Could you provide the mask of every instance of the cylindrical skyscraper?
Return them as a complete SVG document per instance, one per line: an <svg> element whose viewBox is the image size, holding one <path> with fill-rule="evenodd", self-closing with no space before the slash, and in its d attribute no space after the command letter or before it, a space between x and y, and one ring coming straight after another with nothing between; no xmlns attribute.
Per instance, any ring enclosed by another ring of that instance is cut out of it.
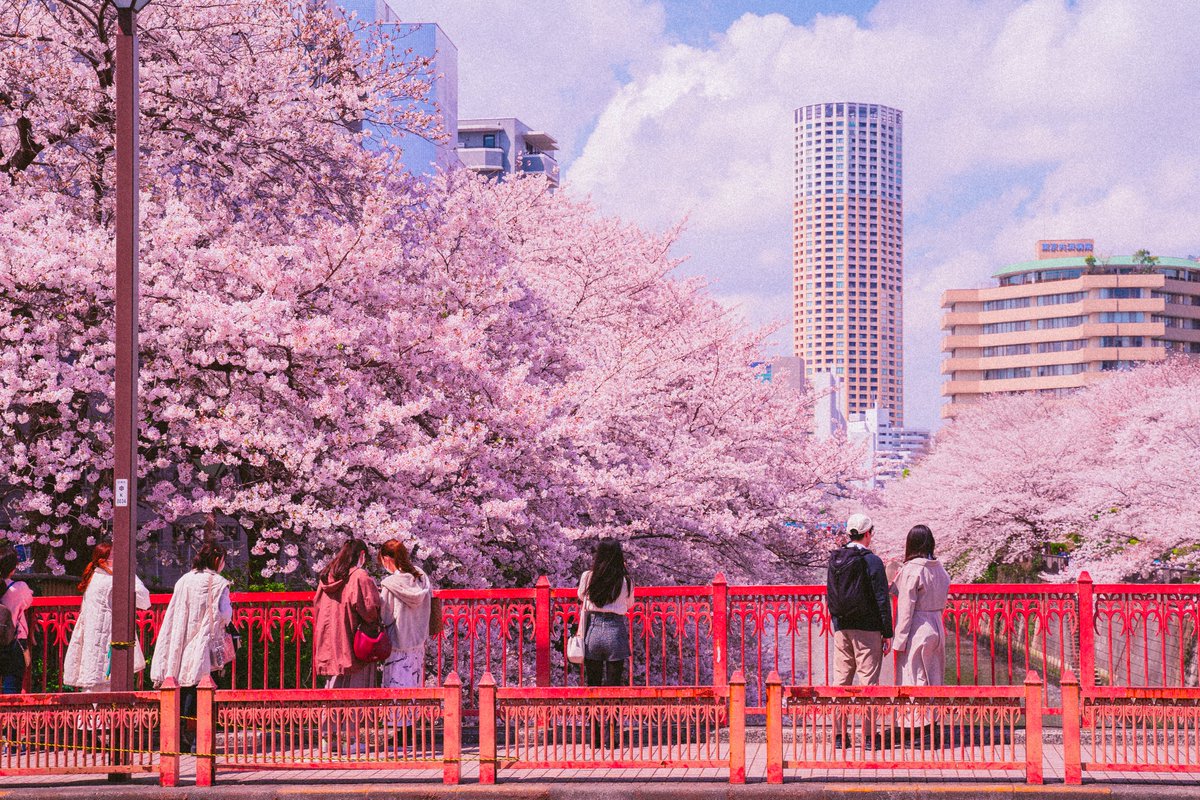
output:
<svg viewBox="0 0 1200 800"><path fill-rule="evenodd" d="M795 153L793 241L794 353L804 359L807 376L828 372L838 381L842 414L863 413L877 405L889 413L892 426L903 426L902 223L902 112L882 105L843 102L808 105L795 110Z"/></svg>

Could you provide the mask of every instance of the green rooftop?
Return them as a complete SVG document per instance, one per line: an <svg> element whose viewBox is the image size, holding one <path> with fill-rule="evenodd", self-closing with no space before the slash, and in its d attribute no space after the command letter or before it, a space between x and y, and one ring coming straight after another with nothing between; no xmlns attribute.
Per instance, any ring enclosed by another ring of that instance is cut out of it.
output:
<svg viewBox="0 0 1200 800"><path fill-rule="evenodd" d="M1026 261L1003 267L992 276L998 278L1014 274L1033 271L1076 268L1087 269L1086 256L1072 256L1066 257ZM1200 271L1200 262L1184 258L1160 257L1153 268L1180 268ZM1115 256L1102 259L1096 258L1096 267L1129 266L1133 267L1150 266L1138 264L1134 256Z"/></svg>

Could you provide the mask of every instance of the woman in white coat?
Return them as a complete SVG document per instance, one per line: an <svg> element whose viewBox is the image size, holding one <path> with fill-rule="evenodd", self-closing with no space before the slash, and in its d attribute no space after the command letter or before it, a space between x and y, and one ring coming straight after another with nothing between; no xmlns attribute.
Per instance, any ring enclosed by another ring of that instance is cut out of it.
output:
<svg viewBox="0 0 1200 800"><path fill-rule="evenodd" d="M232 619L229 582L219 574L225 564L225 549L211 540L203 545L193 559L193 570L183 575L175 585L171 599L160 626L151 666L151 679L156 688L168 677L174 678L181 688L180 701L181 717L196 717L196 688L202 677L223 668L233 657L233 652L224 652L225 627ZM193 737L186 732L182 738L186 749L195 743ZM220 663L214 662L219 650Z"/></svg>
<svg viewBox="0 0 1200 800"><path fill-rule="evenodd" d="M80 611L74 626L65 657L63 672L63 685L81 689L86 692L105 692L111 689L111 673L112 593L113 583L110 542L100 542L94 546L91 560L85 569L78 588L83 594ZM145 610L150 608L150 594L140 579L135 577L136 608ZM146 662L139 642L134 643L134 671L143 671Z"/></svg>
<svg viewBox="0 0 1200 800"><path fill-rule="evenodd" d="M393 650L384 664L382 686L388 688L421 686L426 642L429 632L432 591L431 582L424 572L412 564L407 549L399 540L389 540L380 549L380 562L388 574L381 584L381 601L382 621L388 630Z"/></svg>

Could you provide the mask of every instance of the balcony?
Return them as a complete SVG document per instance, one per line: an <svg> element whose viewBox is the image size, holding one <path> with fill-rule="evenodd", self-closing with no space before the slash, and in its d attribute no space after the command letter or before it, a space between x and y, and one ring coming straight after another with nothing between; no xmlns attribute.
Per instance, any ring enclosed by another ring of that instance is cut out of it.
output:
<svg viewBox="0 0 1200 800"><path fill-rule="evenodd" d="M559 167L557 161L550 155L546 153L525 153L520 156L520 171L527 173L544 174L553 185L557 186L559 182Z"/></svg>
<svg viewBox="0 0 1200 800"><path fill-rule="evenodd" d="M460 158L465 167L474 171L485 174L498 173L504 171L504 158L505 152L502 148L490 147L460 147L457 151Z"/></svg>

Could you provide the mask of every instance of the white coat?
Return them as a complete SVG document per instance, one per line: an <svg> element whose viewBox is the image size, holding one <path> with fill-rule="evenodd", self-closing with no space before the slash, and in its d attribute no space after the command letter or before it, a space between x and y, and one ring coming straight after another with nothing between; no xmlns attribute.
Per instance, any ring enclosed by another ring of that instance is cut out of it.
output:
<svg viewBox="0 0 1200 800"><path fill-rule="evenodd" d="M409 650L424 644L428 636L432 594L431 584L427 576L418 568L419 576L397 571L385 578L381 584L382 620L388 631L394 651Z"/></svg>
<svg viewBox="0 0 1200 800"><path fill-rule="evenodd" d="M113 619L112 604L113 575L98 568L93 574L82 599L80 611L75 623L65 657L63 669L63 683L67 686L86 689L107 684L110 679L110 647ZM150 594L140 579L135 577L135 594L136 608L145 610L150 608ZM145 668L145 659L139 641L134 646L134 671L139 672Z"/></svg>
<svg viewBox="0 0 1200 800"><path fill-rule="evenodd" d="M900 681L902 685L940 685L944 683L946 637L942 618L950 585L950 578L943 566L935 559L915 558L904 564L894 583L898 599L897 619L892 647L899 655Z"/></svg>
<svg viewBox="0 0 1200 800"><path fill-rule="evenodd" d="M196 686L202 677L212 671L209 649L213 636L224 635L224 626L233 618L229 597L229 582L218 574L208 570L186 572L177 582L160 627L151 666L151 680L156 688L168 677L174 677L180 686ZM208 616L210 607L214 617Z"/></svg>

